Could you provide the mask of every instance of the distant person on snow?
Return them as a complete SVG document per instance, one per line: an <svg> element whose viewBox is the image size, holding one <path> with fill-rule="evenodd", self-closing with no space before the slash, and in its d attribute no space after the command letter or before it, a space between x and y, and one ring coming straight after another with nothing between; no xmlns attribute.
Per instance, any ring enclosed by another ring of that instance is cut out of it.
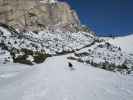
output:
<svg viewBox="0 0 133 100"><path fill-rule="evenodd" d="M68 66L72 71L74 69L72 63L70 62L68 62Z"/></svg>

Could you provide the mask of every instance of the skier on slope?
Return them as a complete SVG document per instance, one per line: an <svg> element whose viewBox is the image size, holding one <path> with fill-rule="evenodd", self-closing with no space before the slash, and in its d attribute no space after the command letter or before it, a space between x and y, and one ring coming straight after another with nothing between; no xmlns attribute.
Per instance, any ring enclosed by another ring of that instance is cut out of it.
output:
<svg viewBox="0 0 133 100"><path fill-rule="evenodd" d="M73 66L71 62L68 62L68 67L72 70L74 70Z"/></svg>

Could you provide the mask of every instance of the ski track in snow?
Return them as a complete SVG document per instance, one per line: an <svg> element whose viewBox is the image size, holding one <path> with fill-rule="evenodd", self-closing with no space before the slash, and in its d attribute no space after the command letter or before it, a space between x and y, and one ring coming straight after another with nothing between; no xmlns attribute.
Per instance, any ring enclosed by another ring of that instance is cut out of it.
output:
<svg viewBox="0 0 133 100"><path fill-rule="evenodd" d="M27 67L15 75L11 77L0 79L0 100L132 100L133 98L133 76L122 76L122 75L96 68L76 62L72 61L71 61L75 69L76 70L71 70L68 66L68 61L70 61L66 59L67 55L63 56L60 56L49 58L45 61L45 63L29 67ZM24 64L23 67L25 66Z"/></svg>

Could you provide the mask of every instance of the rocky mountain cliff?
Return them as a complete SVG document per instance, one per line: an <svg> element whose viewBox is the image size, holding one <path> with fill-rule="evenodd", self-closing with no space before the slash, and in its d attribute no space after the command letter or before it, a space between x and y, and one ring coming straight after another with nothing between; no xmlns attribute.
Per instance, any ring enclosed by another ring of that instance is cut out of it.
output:
<svg viewBox="0 0 133 100"><path fill-rule="evenodd" d="M2 23L10 25L17 29L22 30L30 30L35 31L42 30L46 29L54 31L60 31L58 30L65 31L74 31L83 29L81 27L79 18L76 12L65 2L63 2L55 0L0 0L0 23Z"/></svg>

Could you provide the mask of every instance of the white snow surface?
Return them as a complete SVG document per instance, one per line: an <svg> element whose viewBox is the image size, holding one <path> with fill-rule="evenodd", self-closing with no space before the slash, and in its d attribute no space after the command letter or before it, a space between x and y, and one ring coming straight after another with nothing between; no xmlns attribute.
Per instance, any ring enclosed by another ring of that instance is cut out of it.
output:
<svg viewBox="0 0 133 100"><path fill-rule="evenodd" d="M133 34L131 35L120 37L119 37L112 39L107 40L114 45L119 46L121 47L123 51L130 53L133 53Z"/></svg>
<svg viewBox="0 0 133 100"><path fill-rule="evenodd" d="M12 74L16 73L16 69L18 73L9 77L4 77L0 78L0 100L132 100L133 98L133 76L124 76L117 73L110 72L100 69L91 67L91 66L76 62L72 61L69 61L73 64L74 70L71 70L68 66L68 60L66 58L70 55L67 55L63 56L58 56L49 58L43 63L39 65L32 66L32 67L24 65L17 64L5 65L0 65L0 68L5 67L9 72L10 67L16 66L13 73L13 68L12 70ZM20 69L22 67L25 69Z"/></svg>

